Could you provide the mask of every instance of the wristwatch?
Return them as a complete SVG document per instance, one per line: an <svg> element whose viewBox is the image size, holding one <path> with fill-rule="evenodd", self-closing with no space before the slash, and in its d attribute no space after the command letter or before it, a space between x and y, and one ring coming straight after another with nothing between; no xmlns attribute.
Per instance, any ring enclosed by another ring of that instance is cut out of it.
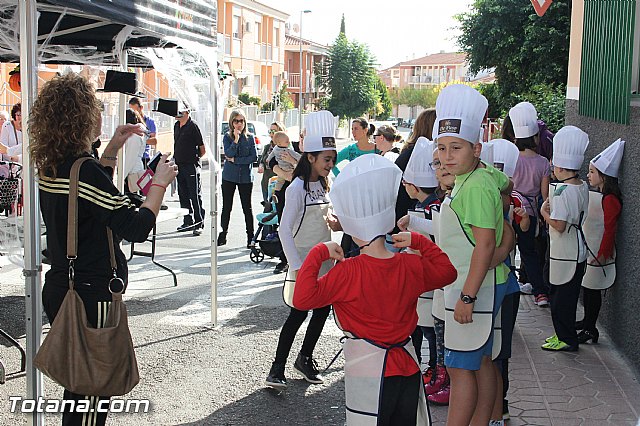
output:
<svg viewBox="0 0 640 426"><path fill-rule="evenodd" d="M467 295L461 292L460 296L460 300L462 300L464 304L470 304L474 303L477 299L477 297L473 297L469 295Z"/></svg>

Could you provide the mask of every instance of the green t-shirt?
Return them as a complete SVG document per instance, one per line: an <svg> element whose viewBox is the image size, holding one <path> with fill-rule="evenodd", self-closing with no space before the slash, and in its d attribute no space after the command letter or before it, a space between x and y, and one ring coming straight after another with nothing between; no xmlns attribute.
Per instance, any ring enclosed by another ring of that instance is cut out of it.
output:
<svg viewBox="0 0 640 426"><path fill-rule="evenodd" d="M468 238L475 244L475 240L471 229L472 225L479 228L494 229L496 236L496 247L501 243L503 231L503 216L502 201L499 190L496 184L496 174L489 169L479 168L474 171L466 174L457 176L452 195L451 207L457 215ZM507 266L502 263L496 269L496 280L498 284L506 283L509 271ZM492 168L497 172L501 173L498 169Z"/></svg>
<svg viewBox="0 0 640 426"><path fill-rule="evenodd" d="M372 150L364 151L359 149L356 142L353 144L349 145L338 152L337 157L334 168L332 170L336 177L340 172L337 166L344 160L352 161L356 158L362 155L367 154L375 154L381 152L375 148Z"/></svg>
<svg viewBox="0 0 640 426"><path fill-rule="evenodd" d="M498 186L499 191L501 192L507 189L510 181L509 177L503 172L491 165L483 161L482 162L486 168L486 169L492 177Z"/></svg>

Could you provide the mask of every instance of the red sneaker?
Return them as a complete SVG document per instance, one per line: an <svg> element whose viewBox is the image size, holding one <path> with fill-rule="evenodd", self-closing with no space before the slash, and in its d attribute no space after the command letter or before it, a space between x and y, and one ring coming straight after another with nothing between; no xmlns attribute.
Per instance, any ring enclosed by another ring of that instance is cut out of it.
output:
<svg viewBox="0 0 640 426"><path fill-rule="evenodd" d="M449 377L446 370L445 366L437 366L435 374L435 380L431 383L425 385L425 391L426 395L431 395L436 393L440 391L443 387L448 386L449 382Z"/></svg>
<svg viewBox="0 0 640 426"><path fill-rule="evenodd" d="M442 406L449 405L450 389L450 385L447 383L440 391L427 397L428 401L433 404Z"/></svg>
<svg viewBox="0 0 640 426"><path fill-rule="evenodd" d="M432 367L428 367L428 368L422 375L423 379L423 383L425 386L430 383L434 380L435 376L434 371L436 370Z"/></svg>
<svg viewBox="0 0 640 426"><path fill-rule="evenodd" d="M548 307L549 305L549 300L547 295L545 294L540 294L536 296L535 297L535 302L537 306L542 307Z"/></svg>

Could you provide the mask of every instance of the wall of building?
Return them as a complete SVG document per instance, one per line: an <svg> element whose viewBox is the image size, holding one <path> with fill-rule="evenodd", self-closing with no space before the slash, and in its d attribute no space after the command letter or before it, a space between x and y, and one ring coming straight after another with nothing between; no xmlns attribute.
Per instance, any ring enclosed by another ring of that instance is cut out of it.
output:
<svg viewBox="0 0 640 426"><path fill-rule="evenodd" d="M621 188L624 198L621 218L619 222L616 242L617 246L617 276L615 285L606 292L600 317L601 325L605 327L615 344L623 352L635 369L636 375L640 374L640 336L638 299L640 295L640 244L640 227L636 226L638 222L638 200L640 200L640 169L637 164L637 160L640 156L640 107L631 107L631 125L627 126L594 119L578 115L578 101L567 99L566 123L580 128L589 134L590 142L585 158L582 177L586 179L586 171L590 160L619 137L626 141L620 180Z"/></svg>

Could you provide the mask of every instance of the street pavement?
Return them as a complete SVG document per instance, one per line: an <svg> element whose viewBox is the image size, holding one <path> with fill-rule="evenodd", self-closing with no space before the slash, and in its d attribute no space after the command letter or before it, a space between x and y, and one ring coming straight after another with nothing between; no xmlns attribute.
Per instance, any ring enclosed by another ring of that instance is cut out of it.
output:
<svg viewBox="0 0 640 426"><path fill-rule="evenodd" d="M171 275L143 257L135 256L130 263L130 283L125 299L129 313L129 322L138 359L141 382L126 398L147 398L152 402L149 413L129 414L110 414L110 425L344 425L345 419L343 370L344 361L341 355L325 375L325 384L308 386L291 368L302 342L305 324L293 346L286 372L289 386L283 393L267 389L263 384L273 358L280 328L289 312L280 295L284 274L272 274L278 259L266 259L258 265L250 261L245 239L244 224L239 199L236 195L227 245L220 249L218 259L218 324L211 324L210 220L202 236L174 232L181 220L158 223L157 260L178 273L178 286L174 287ZM583 345L578 353L550 353L541 351L539 347L544 338L553 334L549 311L535 306L530 296L522 296L515 333L509 396L511 416L510 425L635 425L640 413L640 386L629 364L619 354L605 333L597 345ZM0 325L24 345L24 286L20 268L0 257ZM26 395L25 373L16 373L19 368L19 352L2 341L0 345L0 356L8 370L7 383L0 386L0 426L26 424L25 415L9 413L9 395ZM322 370L340 349L340 332L330 316L314 353ZM45 377L44 392L46 398L60 398L62 389ZM434 424L443 425L446 419L446 407L430 407ZM256 182L253 193L253 214L261 212L259 186ZM209 171L203 172L205 206L209 212ZM169 207L178 207L177 194L164 200ZM59 415L46 414L48 424L60 424Z"/></svg>

